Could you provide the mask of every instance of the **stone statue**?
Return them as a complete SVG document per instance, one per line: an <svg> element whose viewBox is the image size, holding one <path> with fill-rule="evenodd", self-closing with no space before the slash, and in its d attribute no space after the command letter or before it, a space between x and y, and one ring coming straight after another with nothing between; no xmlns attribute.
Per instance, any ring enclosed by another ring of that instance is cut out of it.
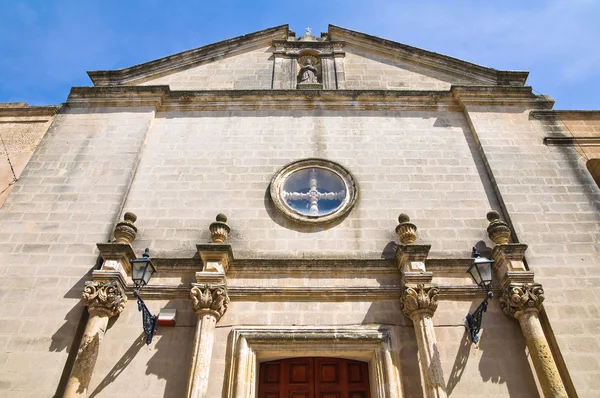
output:
<svg viewBox="0 0 600 398"><path fill-rule="evenodd" d="M316 67L312 65L312 61L309 57L301 68L299 83L318 83L317 74L318 72Z"/></svg>

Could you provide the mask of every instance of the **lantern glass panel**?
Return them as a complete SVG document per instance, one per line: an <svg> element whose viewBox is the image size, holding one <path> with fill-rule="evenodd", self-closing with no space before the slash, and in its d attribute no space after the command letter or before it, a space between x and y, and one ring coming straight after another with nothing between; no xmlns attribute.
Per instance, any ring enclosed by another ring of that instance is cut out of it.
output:
<svg viewBox="0 0 600 398"><path fill-rule="evenodd" d="M467 272L469 273L477 285L481 285L482 279L476 262L473 262Z"/></svg>
<svg viewBox="0 0 600 398"><path fill-rule="evenodd" d="M145 272L143 276L143 281L144 285L148 284L149 281L153 275L155 271L155 269L152 263L149 261L145 270Z"/></svg>
<svg viewBox="0 0 600 398"><path fill-rule="evenodd" d="M479 283L482 283L487 286L491 285L492 277L492 263L487 261L485 262L479 263L478 266L479 272L481 276L481 282Z"/></svg>
<svg viewBox="0 0 600 398"><path fill-rule="evenodd" d="M148 282L145 279L145 275L147 267L150 262L144 261L132 261L132 279L136 285L144 285Z"/></svg>

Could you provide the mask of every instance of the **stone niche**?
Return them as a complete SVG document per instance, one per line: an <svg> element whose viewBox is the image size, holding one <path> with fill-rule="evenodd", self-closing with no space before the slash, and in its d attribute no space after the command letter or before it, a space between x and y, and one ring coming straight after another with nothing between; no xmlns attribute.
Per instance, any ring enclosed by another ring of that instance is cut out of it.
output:
<svg viewBox="0 0 600 398"><path fill-rule="evenodd" d="M332 41L326 33L321 34L320 38L313 36L308 29L307 33L297 40L293 32L289 32L287 40L273 40L273 46L274 50L273 55L274 62L273 89L319 89L332 90L345 88L345 78L343 61L345 54L343 50L344 42L340 41Z"/></svg>

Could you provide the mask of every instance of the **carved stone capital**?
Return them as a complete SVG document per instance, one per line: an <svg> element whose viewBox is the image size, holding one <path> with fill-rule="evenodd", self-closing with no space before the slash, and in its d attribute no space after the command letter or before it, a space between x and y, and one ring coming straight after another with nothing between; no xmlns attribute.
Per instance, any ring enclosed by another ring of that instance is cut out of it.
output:
<svg viewBox="0 0 600 398"><path fill-rule="evenodd" d="M83 302L88 308L89 314L99 314L111 317L115 316L122 312L127 301L127 298L123 289L116 281L101 282L97 281L90 281L86 283L83 292Z"/></svg>
<svg viewBox="0 0 600 398"><path fill-rule="evenodd" d="M511 283L504 288L500 300L500 304L503 311L507 316L510 316L518 319L525 311L539 311L544 300L545 299L542 285L538 283L516 284Z"/></svg>
<svg viewBox="0 0 600 398"><path fill-rule="evenodd" d="M226 286L222 285L214 286L216 285L194 285L189 293L192 300L192 306L197 315L208 314L214 315L217 321L221 318L226 311L230 300L228 296Z"/></svg>
<svg viewBox="0 0 600 398"><path fill-rule="evenodd" d="M426 313L432 316L437 308L438 302L439 291L437 287L430 285L419 284L415 286L405 285L401 298L401 307L405 315L410 318L420 313Z"/></svg>

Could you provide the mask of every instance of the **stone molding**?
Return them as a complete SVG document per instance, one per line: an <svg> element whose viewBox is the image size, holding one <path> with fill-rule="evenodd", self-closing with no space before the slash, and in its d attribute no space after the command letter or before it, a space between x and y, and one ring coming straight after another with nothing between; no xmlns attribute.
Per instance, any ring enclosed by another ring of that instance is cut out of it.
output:
<svg viewBox="0 0 600 398"><path fill-rule="evenodd" d="M95 86L109 86L136 83L197 65L203 62L209 62L217 58L253 49L260 44L268 45L271 39L286 38L289 30L288 25L282 25L214 43L130 67L116 70L92 71L87 72Z"/></svg>
<svg viewBox="0 0 600 398"><path fill-rule="evenodd" d="M530 116L535 119L540 120L556 120L554 119L563 120L596 120L600 119L600 110L532 110L530 112Z"/></svg>
<svg viewBox="0 0 600 398"><path fill-rule="evenodd" d="M403 293L403 287L399 285L386 285L388 286L354 287L324 286L320 287L269 287L257 286L253 287L227 286L227 294L229 298L236 301L253 300L269 300L274 298L292 301L305 301L307 297L317 300L326 301L362 301L366 299L373 300L383 300L396 299ZM150 299L164 299L189 298L190 291L189 287L154 284L144 287L144 297ZM478 285L470 285L437 285L440 298L471 299L485 297ZM133 288L127 288L127 295L132 296ZM501 290L491 289L495 294L499 294Z"/></svg>
<svg viewBox="0 0 600 398"><path fill-rule="evenodd" d="M217 322L226 311L230 300L228 296L226 286L222 285L194 285L189 293L192 300L192 307L197 315L210 314L215 316Z"/></svg>
<svg viewBox="0 0 600 398"><path fill-rule="evenodd" d="M544 300L544 291L542 285L538 283L517 284L511 283L503 289L500 304L503 311L507 316L513 317L518 319L524 312L531 311L539 311Z"/></svg>
<svg viewBox="0 0 600 398"><path fill-rule="evenodd" d="M54 106L31 106L24 102L17 103L0 103L0 124L5 123L23 123L27 124L32 123L44 123L49 122L61 106L62 105Z"/></svg>
<svg viewBox="0 0 600 398"><path fill-rule="evenodd" d="M378 37L329 24L328 35L333 41L344 40L347 44L351 44L385 54L390 57L444 72L453 75L476 81L484 85L505 85L524 86L529 73L525 71L504 71L486 67L455 58Z"/></svg>
<svg viewBox="0 0 600 398"><path fill-rule="evenodd" d="M404 274L409 273L426 273L426 263L429 252L432 246L430 245L401 244L396 247L395 258L398 269Z"/></svg>
<svg viewBox="0 0 600 398"><path fill-rule="evenodd" d="M131 275L131 267L129 260L137 259L135 253L131 245L126 243L98 243L97 247L103 260L102 268L100 269L107 271L117 271L121 273L124 278Z"/></svg>
<svg viewBox="0 0 600 398"><path fill-rule="evenodd" d="M528 106L541 109L553 106L553 100L543 96L535 96L528 87L509 87L503 86L493 87L453 86L448 91L387 90L245 90L171 91L168 85L152 86L80 87L72 87L66 104L71 107L88 107L92 106L115 107L153 107L159 111L217 111L278 109L283 110L309 110L313 109L342 110L439 110L443 107L450 111L461 111L461 106L470 105L511 105Z"/></svg>
<svg viewBox="0 0 600 398"><path fill-rule="evenodd" d="M159 111L216 111L277 109L286 110L306 110L317 109L340 110L367 110L371 111L375 108L381 110L435 110L441 107L450 110L460 111L460 107L449 91L424 91L414 90L402 91L380 90L302 90L295 89L281 90L216 90L194 91L171 91L168 85L149 86L72 87L66 104L71 107L88 107L92 106L107 107L153 107Z"/></svg>
<svg viewBox="0 0 600 398"><path fill-rule="evenodd" d="M554 105L554 100L546 95L535 95L529 86L524 87L514 86L480 86L452 85L450 90L455 99L463 106L519 106L528 107L536 109L551 109Z"/></svg>
<svg viewBox="0 0 600 398"><path fill-rule="evenodd" d="M234 326L231 332L227 358L231 358L225 373L225 398L247 398L254 397L254 391L258 377L258 362L262 360L273 360L293 356L309 356L350 357L370 363L371 396L382 398L402 398L401 378L396 364L400 363L399 355L400 345L392 328L382 325L354 326L260 326L251 327Z"/></svg>
<svg viewBox="0 0 600 398"><path fill-rule="evenodd" d="M402 310L405 315L411 319L419 314L424 313L428 314L432 317L437 308L439 297L439 290L437 286L429 285L419 284L416 286L405 286L402 293L400 301Z"/></svg>
<svg viewBox="0 0 600 398"><path fill-rule="evenodd" d="M549 146L566 146L589 147L596 147L600 146L600 137L586 137L582 136L566 137L552 137L548 136L543 139L544 145Z"/></svg>
<svg viewBox="0 0 600 398"><path fill-rule="evenodd" d="M97 281L88 281L85 285L82 296L84 304L87 306L91 315L98 314L112 317L120 314L123 310L127 301L127 297L124 291L117 281L105 281L101 282Z"/></svg>

